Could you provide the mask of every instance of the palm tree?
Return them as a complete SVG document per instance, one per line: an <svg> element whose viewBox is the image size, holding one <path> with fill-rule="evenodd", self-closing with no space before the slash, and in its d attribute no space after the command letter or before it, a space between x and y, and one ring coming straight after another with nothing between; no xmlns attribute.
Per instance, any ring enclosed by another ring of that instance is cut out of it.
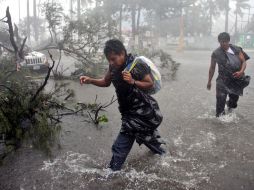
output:
<svg viewBox="0 0 254 190"><path fill-rule="evenodd" d="M213 24L213 17L218 16L222 13L219 12L224 11L225 11L225 29L226 33L228 31L229 13L230 9L229 4L229 0L205 0L204 4L205 4L204 8L208 11L209 20L210 24L210 27L209 32L211 36Z"/></svg>
<svg viewBox="0 0 254 190"><path fill-rule="evenodd" d="M217 14L220 15L220 11L225 11L225 30L227 33L228 29L228 21L230 8L229 5L229 0L207 0L208 6L210 7L207 7L207 8L209 12L209 14L210 24L212 20L212 17L216 16Z"/></svg>
<svg viewBox="0 0 254 190"><path fill-rule="evenodd" d="M249 1L250 0L235 0L236 2L236 8L234 12L236 17L235 18L235 34L237 34L238 30L237 31L238 21L238 15L241 17L243 17L243 10L248 9L250 8Z"/></svg>
<svg viewBox="0 0 254 190"><path fill-rule="evenodd" d="M202 7L206 10L207 10L209 21L209 27L210 25L209 31L209 35L212 35L213 23L213 18L220 15L220 7L217 3L217 0L205 0L205 2L202 2L204 6Z"/></svg>

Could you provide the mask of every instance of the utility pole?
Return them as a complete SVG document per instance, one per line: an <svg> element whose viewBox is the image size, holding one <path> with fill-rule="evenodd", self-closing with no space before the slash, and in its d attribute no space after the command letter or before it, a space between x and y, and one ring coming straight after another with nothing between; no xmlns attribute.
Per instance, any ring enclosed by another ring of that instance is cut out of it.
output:
<svg viewBox="0 0 254 190"><path fill-rule="evenodd" d="M185 46L184 41L184 18L183 7L181 11L180 23L179 25L180 29L179 44L178 42L177 52L181 52L183 51Z"/></svg>
<svg viewBox="0 0 254 190"><path fill-rule="evenodd" d="M248 16L248 26L250 22L250 17L251 13L250 15L251 11L251 7L249 7Z"/></svg>

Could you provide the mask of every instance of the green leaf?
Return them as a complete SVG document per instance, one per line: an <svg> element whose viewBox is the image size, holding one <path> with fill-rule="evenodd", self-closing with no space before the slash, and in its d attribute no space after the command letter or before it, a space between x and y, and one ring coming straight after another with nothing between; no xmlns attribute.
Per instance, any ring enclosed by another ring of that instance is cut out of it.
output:
<svg viewBox="0 0 254 190"><path fill-rule="evenodd" d="M98 119L99 123L107 123L108 121L108 117L107 119L106 115L102 115L101 117L100 115Z"/></svg>

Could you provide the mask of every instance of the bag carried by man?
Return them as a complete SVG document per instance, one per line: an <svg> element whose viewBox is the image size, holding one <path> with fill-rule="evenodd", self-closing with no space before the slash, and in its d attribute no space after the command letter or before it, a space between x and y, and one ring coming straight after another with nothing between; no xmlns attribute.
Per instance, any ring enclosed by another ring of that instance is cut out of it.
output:
<svg viewBox="0 0 254 190"><path fill-rule="evenodd" d="M243 93L243 89L247 87L249 85L251 78L250 76L244 74L243 76L239 78L235 78L233 75L233 73L236 71L233 71L226 66L229 64L224 64L226 65L222 65L227 73L228 73L229 79L224 82L226 82L226 86L231 89L235 89L234 90L237 95L242 95ZM244 52L242 48L237 46L232 45L229 47L231 47L234 53L237 53L233 56L239 56L239 52L243 52L242 53L246 62L248 60L251 58L246 54L248 53ZM230 59L229 54L228 56L226 52L225 54L226 55L228 62L230 62L231 64L232 59Z"/></svg>
<svg viewBox="0 0 254 190"><path fill-rule="evenodd" d="M161 75L158 69L154 63L149 59L143 56L139 56L135 58L133 62L126 66L125 71L131 72L134 67L135 67L138 62L141 62L148 65L150 67L151 71L152 78L154 82L154 86L153 87L149 93L150 94L155 94L159 91L161 90L162 86Z"/></svg>

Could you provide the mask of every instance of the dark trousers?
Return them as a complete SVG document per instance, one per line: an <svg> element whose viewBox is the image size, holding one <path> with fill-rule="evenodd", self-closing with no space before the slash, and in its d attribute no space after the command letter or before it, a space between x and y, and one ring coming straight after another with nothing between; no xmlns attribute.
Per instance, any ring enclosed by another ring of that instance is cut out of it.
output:
<svg viewBox="0 0 254 190"><path fill-rule="evenodd" d="M225 108L227 96L229 96L229 101L227 103L228 108L231 109L237 108L237 103L239 99L239 96L234 94L228 93L226 89L222 86L217 84L216 89L216 117L218 117L224 114L225 114Z"/></svg>
<svg viewBox="0 0 254 190"><path fill-rule="evenodd" d="M109 167L114 171L120 170L126 159L133 145L136 138L134 135L130 135L125 133L122 133L120 132L117 137L113 145L112 146L112 158L110 162L110 166ZM148 144L145 143L146 146L154 152L154 149L151 148L151 144L157 148L160 149L160 147L161 143L160 143L156 140L155 139L152 143Z"/></svg>

